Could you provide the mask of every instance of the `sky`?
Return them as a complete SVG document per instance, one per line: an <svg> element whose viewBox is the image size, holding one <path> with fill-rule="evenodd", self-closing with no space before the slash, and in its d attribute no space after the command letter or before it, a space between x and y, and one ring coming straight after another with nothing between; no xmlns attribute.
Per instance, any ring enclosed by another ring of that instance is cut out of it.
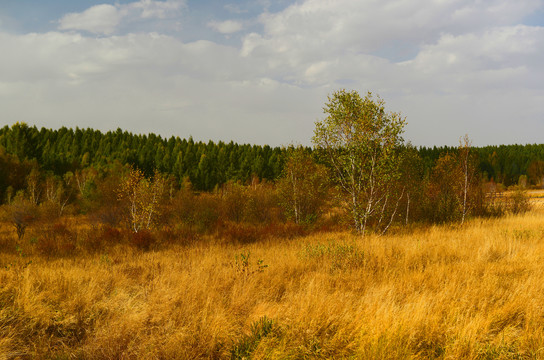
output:
<svg viewBox="0 0 544 360"><path fill-rule="evenodd" d="M476 146L544 142L544 0L216 0L49 0L0 0L0 126L19 122L55 129L63 126L96 129L107 131L119 128L135 133L153 133L184 138L278 146L293 144L311 145L315 122L325 119L323 111L327 96L340 89L355 90L364 95L369 91L385 100L387 111L401 113L406 119L404 139L415 145L457 145L461 136L468 134Z"/></svg>

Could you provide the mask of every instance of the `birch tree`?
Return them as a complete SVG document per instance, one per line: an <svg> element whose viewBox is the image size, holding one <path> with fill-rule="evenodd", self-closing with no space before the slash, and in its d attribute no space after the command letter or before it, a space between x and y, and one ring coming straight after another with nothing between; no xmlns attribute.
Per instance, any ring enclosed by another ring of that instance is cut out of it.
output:
<svg viewBox="0 0 544 360"><path fill-rule="evenodd" d="M56 213L60 218L72 196L72 185L73 175L70 171L64 174L62 181L59 177L50 174L46 175L44 184L45 200L42 204L48 209Z"/></svg>
<svg viewBox="0 0 544 360"><path fill-rule="evenodd" d="M143 229L150 229L154 222L160 214L160 201L164 194L165 190L165 179L160 173L156 171L152 180L147 180L140 169L132 169L122 182L118 194L118 199L126 204L128 211L130 226L133 232L137 232Z"/></svg>
<svg viewBox="0 0 544 360"><path fill-rule="evenodd" d="M322 121L317 121L313 139L315 147L332 169L332 175L342 193L342 202L351 215L352 223L356 231L364 235L370 220L379 215L389 198L388 186L398 177L398 147L403 141L401 135L406 121L399 113L389 113L385 111L385 102L380 98L374 99L370 92L363 98L355 91L340 90L329 96L323 112L328 116Z"/></svg>

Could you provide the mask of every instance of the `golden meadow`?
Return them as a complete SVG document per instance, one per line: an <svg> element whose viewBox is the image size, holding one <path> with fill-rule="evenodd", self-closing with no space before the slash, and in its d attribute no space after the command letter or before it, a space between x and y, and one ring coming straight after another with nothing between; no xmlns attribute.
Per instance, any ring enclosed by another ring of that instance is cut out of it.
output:
<svg viewBox="0 0 544 360"><path fill-rule="evenodd" d="M530 212L493 219L471 219L463 225L438 225L396 229L383 236L371 235L363 237L347 232L320 232L298 237L275 236L249 243L231 242L209 234L197 240L171 239L147 252L126 242L116 229L91 227L84 217L73 217L53 226L58 251L52 255L34 243L39 227L30 228L19 243L12 225L3 223L0 230L0 359L384 359L544 359L544 209L534 206ZM87 246L94 241L100 241L100 247Z"/></svg>

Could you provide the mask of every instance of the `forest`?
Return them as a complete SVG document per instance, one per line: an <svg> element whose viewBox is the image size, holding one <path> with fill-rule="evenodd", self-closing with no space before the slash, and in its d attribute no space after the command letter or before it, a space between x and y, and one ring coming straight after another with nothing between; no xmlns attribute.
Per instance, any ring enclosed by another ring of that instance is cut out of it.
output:
<svg viewBox="0 0 544 360"><path fill-rule="evenodd" d="M8 219L14 217L6 207L24 203L29 213L28 220L40 217L85 214L113 226L122 224L134 230L136 214L128 215L127 200L120 189L130 181L153 188L154 184L161 184L155 200L139 200L153 203L146 229L159 226L155 220L179 224L180 217L199 231L213 231L218 223L232 221L249 224L294 223L312 227L328 221L338 227L351 221L338 212L338 183L334 181L326 162L315 148L298 146L276 147L210 141L206 143L175 137L165 139L155 134L139 135L120 130L105 133L90 129L38 129L21 122L0 129L0 198ZM460 207L462 192L461 160L463 151L470 152L470 203L466 210L475 216L505 213L508 202L496 200L503 190L542 187L544 174L544 145L510 145L474 147L467 143L458 147L415 147L403 142L397 145L396 151L402 160L399 164L397 178L390 181L387 195L396 198L384 202L378 219L374 219L374 226L382 231L393 223L453 221L464 216ZM300 177L299 190L294 190L293 176ZM141 203L142 213L151 205ZM192 202L192 209L179 210Z"/></svg>
<svg viewBox="0 0 544 360"><path fill-rule="evenodd" d="M246 184L254 177L264 180L273 181L280 178L289 147L276 147L218 142L195 142L191 137L184 139L173 136L167 139L155 134L139 135L118 129L114 132L103 133L99 130L62 128L56 130L29 126L24 123L17 123L0 129L0 201L6 202L6 191L10 187L15 191L23 189L26 177L32 169L62 177L67 173L72 173L88 168L104 171L115 162L137 168L149 177L156 170L175 177L179 185L185 178L189 179L194 189L200 191L209 191L230 181ZM542 185L541 176L544 158L544 144L529 144L525 145L500 145L471 148L477 156L479 172L487 179L502 184L506 187L518 184L520 176L526 175L531 185ZM457 147L446 146L422 147L415 148L423 164L425 174L429 173L442 154L457 152ZM305 151L312 152L308 146Z"/></svg>

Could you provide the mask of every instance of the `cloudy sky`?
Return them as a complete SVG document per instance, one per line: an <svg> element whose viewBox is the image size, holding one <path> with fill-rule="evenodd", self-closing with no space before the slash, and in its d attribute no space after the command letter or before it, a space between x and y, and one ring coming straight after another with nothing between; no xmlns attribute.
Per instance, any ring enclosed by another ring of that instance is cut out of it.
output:
<svg viewBox="0 0 544 360"><path fill-rule="evenodd" d="M324 118L322 109L329 93L342 88L378 94L386 101L388 110L402 113L408 119L404 138L416 145L454 145L467 132L476 145L544 142L544 0L193 0L77 0L0 0L0 125L10 125L20 120L39 127L91 127L106 131L119 127L137 133L155 132L164 136L192 137L196 140L217 140L276 145L295 143L310 144L315 121Z"/></svg>

